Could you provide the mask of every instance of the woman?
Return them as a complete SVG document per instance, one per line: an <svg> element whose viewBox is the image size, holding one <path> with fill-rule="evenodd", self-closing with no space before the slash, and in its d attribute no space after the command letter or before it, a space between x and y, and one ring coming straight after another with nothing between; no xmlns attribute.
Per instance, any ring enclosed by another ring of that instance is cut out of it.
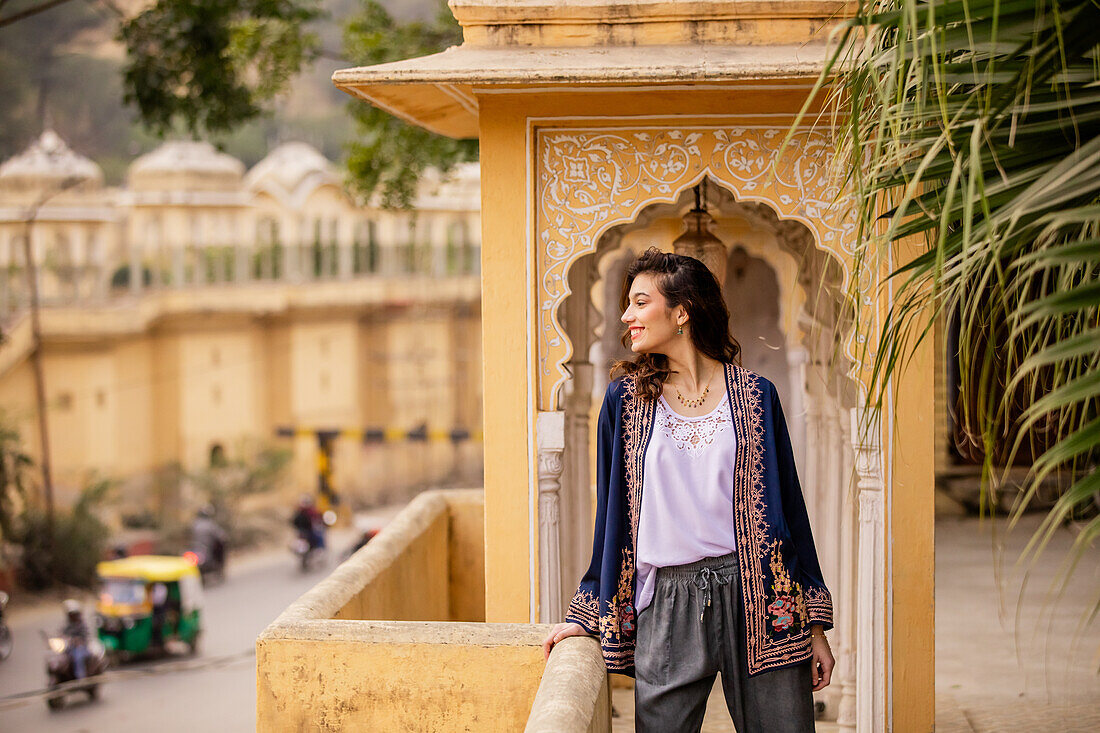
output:
<svg viewBox="0 0 1100 733"><path fill-rule="evenodd" d="M716 672L721 672L727 706L739 733L814 731L812 692L828 686L834 662L824 632L832 626L831 599L823 581L797 476L790 442L776 390L768 380L738 366L740 346L729 336L728 315L717 280L700 261L651 248L629 266L621 300L627 342L637 358L615 364L598 423L598 501L592 562L568 608L566 622L555 625L543 645L546 655L563 638L580 635L598 636L609 671L635 676L635 719L638 732L699 731Z"/></svg>

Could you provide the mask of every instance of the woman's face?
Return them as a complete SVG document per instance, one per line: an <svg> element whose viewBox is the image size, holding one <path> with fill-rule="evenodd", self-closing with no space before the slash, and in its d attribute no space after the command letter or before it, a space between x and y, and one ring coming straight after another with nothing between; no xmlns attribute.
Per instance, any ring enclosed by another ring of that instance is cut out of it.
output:
<svg viewBox="0 0 1100 733"><path fill-rule="evenodd" d="M681 322L686 322L686 315L681 305L672 310L667 307L667 301L657 288L654 277L648 273L641 273L633 281L630 288L628 305L621 318L622 322L628 326L632 353L666 353L673 340L682 337L677 334Z"/></svg>

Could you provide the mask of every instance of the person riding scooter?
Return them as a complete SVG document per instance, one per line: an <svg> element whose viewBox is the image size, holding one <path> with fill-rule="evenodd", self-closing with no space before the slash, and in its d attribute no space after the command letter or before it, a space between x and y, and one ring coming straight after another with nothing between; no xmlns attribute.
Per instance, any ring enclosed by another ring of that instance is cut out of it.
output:
<svg viewBox="0 0 1100 733"><path fill-rule="evenodd" d="M223 575L226 561L226 550L228 542L228 536L226 532L215 520L215 511L213 505L207 504L199 509L191 526L191 544L194 551L198 554L200 567L200 571L205 578L208 574Z"/></svg>
<svg viewBox="0 0 1100 733"><path fill-rule="evenodd" d="M325 524L321 515L317 510L312 496L305 494L300 497L298 507L292 519L292 523L298 533L299 537L306 540L309 544L310 550L325 548Z"/></svg>
<svg viewBox="0 0 1100 733"><path fill-rule="evenodd" d="M80 602L69 598L62 603L66 616L66 622L61 631L61 636L67 643L66 650L70 657L72 665L74 679L82 679L87 676L87 661L90 654L88 647L89 631L84 619Z"/></svg>
<svg viewBox="0 0 1100 733"><path fill-rule="evenodd" d="M92 635L85 621L81 606L78 601L70 599L63 602L66 622L56 637L45 637L50 653L45 660L51 693L45 699L50 710L57 710L63 705L66 694L73 692L83 692L93 699L97 697L101 674L106 671L108 664L105 648L96 636Z"/></svg>

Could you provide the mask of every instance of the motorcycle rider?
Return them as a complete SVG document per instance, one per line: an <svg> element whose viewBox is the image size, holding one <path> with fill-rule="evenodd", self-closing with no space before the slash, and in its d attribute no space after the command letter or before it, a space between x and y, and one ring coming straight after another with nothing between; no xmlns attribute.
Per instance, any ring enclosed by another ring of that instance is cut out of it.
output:
<svg viewBox="0 0 1100 733"><path fill-rule="evenodd" d="M195 548L201 550L214 561L213 566L219 569L224 567L228 536L224 529L214 520L215 510L211 504L206 504L199 509L191 526L192 543Z"/></svg>
<svg viewBox="0 0 1100 733"><path fill-rule="evenodd" d="M300 498L298 507L291 521L300 536L308 542L311 549L325 549L324 528L324 522L314 503L313 497L304 493Z"/></svg>
<svg viewBox="0 0 1100 733"><path fill-rule="evenodd" d="M89 630L84 618L81 604L73 599L67 599L62 604L66 617L66 621L61 631L61 635L67 641L67 651L72 661L74 679L83 679L86 675L87 663L90 653L88 646Z"/></svg>

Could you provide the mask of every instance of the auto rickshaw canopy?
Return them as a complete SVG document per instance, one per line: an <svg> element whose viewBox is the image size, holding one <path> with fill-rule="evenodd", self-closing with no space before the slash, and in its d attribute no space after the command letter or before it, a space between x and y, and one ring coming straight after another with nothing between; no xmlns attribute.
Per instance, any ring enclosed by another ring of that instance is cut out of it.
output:
<svg viewBox="0 0 1100 733"><path fill-rule="evenodd" d="M199 572L195 565L182 557L172 556L144 555L99 562L96 567L97 573L101 578L126 578L139 579L152 582L167 582L176 581L186 577L198 578Z"/></svg>

